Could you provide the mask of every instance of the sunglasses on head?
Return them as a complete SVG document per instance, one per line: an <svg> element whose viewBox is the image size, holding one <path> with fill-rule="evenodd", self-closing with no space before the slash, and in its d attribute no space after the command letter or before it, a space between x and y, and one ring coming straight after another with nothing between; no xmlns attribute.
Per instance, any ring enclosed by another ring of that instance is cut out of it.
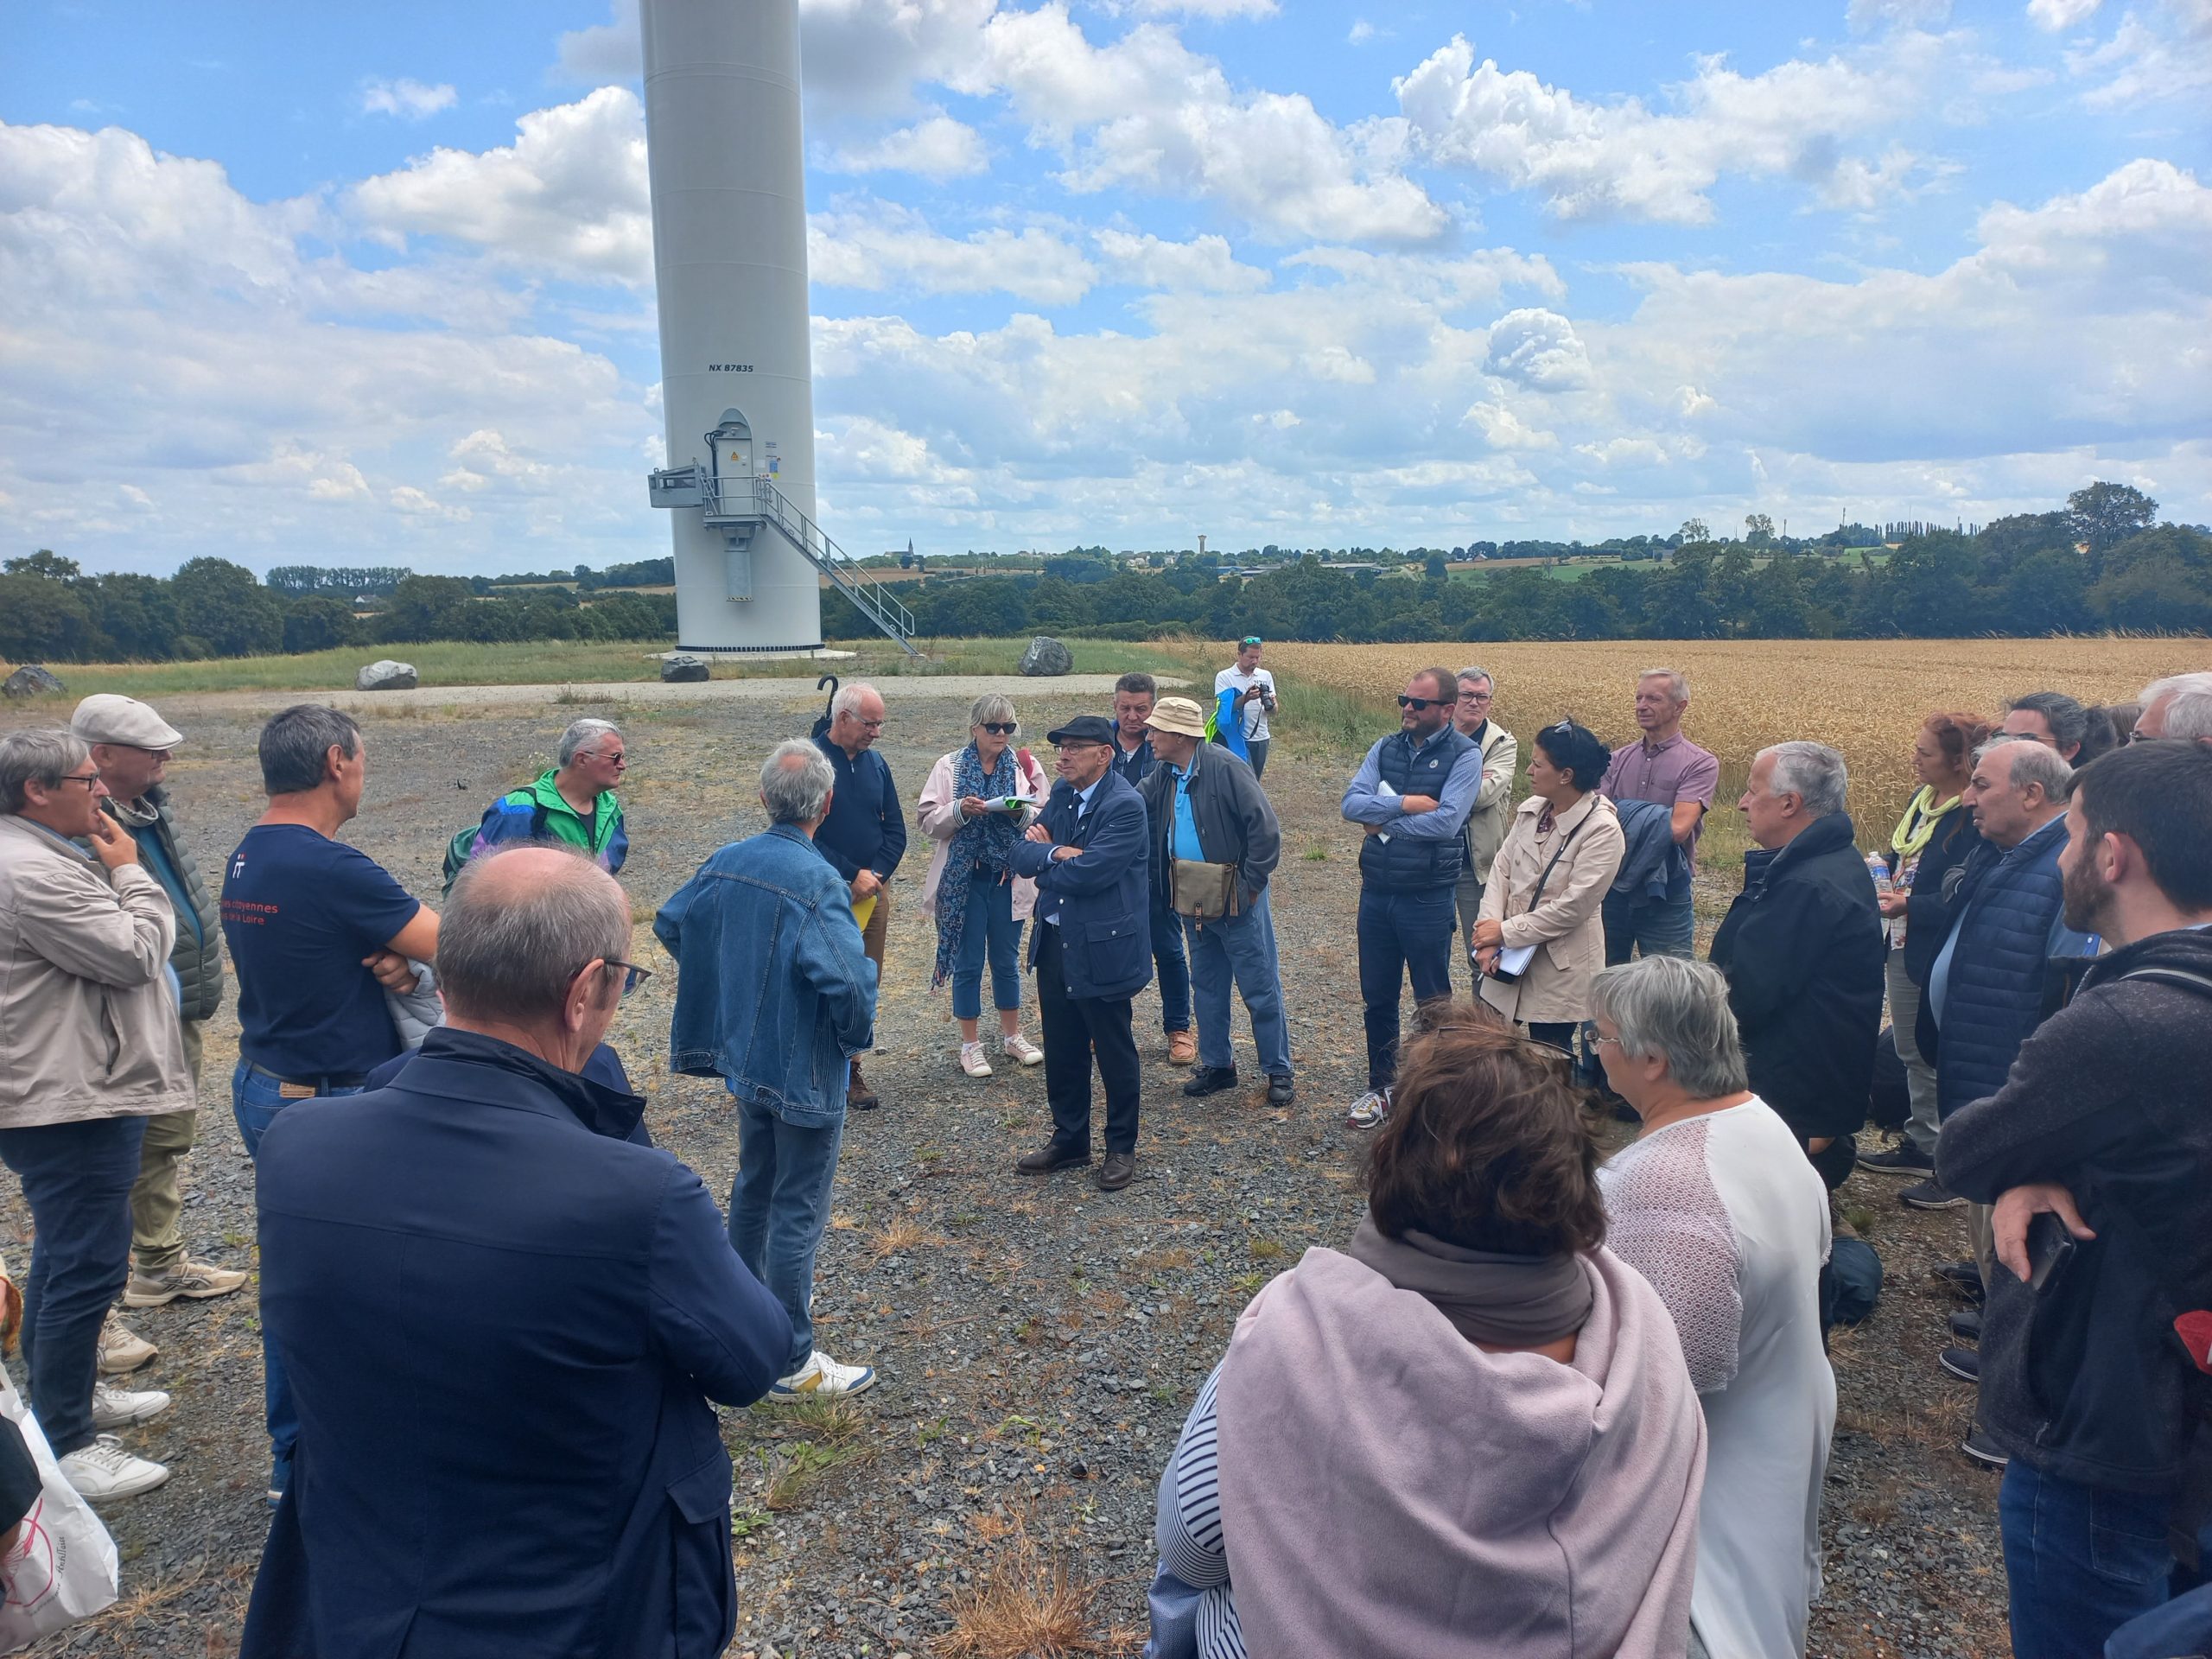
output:
<svg viewBox="0 0 2212 1659"><path fill-rule="evenodd" d="M1402 695L1397 697L1398 705L1402 709L1409 709L1418 711L1425 710L1433 706L1440 706L1439 699L1416 697Z"/></svg>
<svg viewBox="0 0 2212 1659"><path fill-rule="evenodd" d="M1263 645L1263 641L1257 636L1249 636L1239 641L1240 648Z"/></svg>
<svg viewBox="0 0 2212 1659"><path fill-rule="evenodd" d="M1018 721L985 721L979 723L978 729L991 734L1002 735L1013 735L1018 729Z"/></svg>

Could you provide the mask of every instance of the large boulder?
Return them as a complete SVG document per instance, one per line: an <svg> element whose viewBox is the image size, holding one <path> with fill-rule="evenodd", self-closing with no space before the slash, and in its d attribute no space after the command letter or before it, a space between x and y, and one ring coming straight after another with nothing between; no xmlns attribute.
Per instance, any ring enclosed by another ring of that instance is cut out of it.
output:
<svg viewBox="0 0 2212 1659"><path fill-rule="evenodd" d="M414 665L391 659L380 659L359 670L356 680L357 690L415 690L418 684L417 671Z"/></svg>
<svg viewBox="0 0 2212 1659"><path fill-rule="evenodd" d="M42 666L27 665L16 669L0 686L0 693L10 699L24 699L35 696L65 695L67 689L63 682Z"/></svg>
<svg viewBox="0 0 2212 1659"><path fill-rule="evenodd" d="M1073 671L1072 653L1065 645L1056 638L1039 636L1033 639L1019 661L1019 671L1026 677L1056 677L1067 675Z"/></svg>
<svg viewBox="0 0 2212 1659"><path fill-rule="evenodd" d="M710 666L707 660L695 654L679 652L668 653L662 659L660 678L664 683L702 683L710 680Z"/></svg>

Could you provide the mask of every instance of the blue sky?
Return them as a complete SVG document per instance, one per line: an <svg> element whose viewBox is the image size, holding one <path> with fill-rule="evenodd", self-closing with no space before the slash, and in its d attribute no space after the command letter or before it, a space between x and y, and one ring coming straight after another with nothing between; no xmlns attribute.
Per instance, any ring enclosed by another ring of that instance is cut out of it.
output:
<svg viewBox="0 0 2212 1659"><path fill-rule="evenodd" d="M2051 505L2094 476L2134 482L2189 521L2212 514L2212 0L1842 0L1821 5L1553 3L1396 8L1297 0L803 0L821 518L849 547L987 548L1389 543L1628 534L1764 512L1798 530L1852 516L1976 520ZM18 6L0 56L0 551L51 546L96 569L165 570L196 555L467 570L603 563L667 550L639 477L663 459L634 3L387 4L369 8Z"/></svg>

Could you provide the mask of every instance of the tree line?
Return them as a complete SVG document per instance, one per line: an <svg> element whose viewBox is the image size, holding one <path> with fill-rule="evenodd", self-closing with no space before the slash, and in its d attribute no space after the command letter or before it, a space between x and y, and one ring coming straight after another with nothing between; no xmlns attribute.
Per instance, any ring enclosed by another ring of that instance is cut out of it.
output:
<svg viewBox="0 0 2212 1659"><path fill-rule="evenodd" d="M1313 556L1247 580L1220 575L1213 555L1128 569L1088 549L1045 559L1042 569L1007 575L942 573L898 588L925 638L1001 637L1044 632L1138 639L1178 630L1205 637L1325 640L1871 638L2031 635L2099 631L2212 632L2212 532L2157 520L2158 503L2131 487L2099 482L2073 494L2063 510L2001 518L1973 532L1923 528L1888 550L1859 539L1794 549L1785 541L1647 538L1644 557L1573 569L1574 581L1538 567L1452 576L1436 556L1397 571L1328 569ZM279 567L266 583L242 566L211 556L192 560L168 579L130 573L86 576L75 562L44 550L0 563L0 657L13 662L194 658L439 640L672 639L676 628L674 595L627 591L628 582L513 588L514 578L432 576L394 568L353 567L310 581L311 567ZM824 637L862 639L873 630L839 593L823 594ZM645 560L617 570L673 575L667 560Z"/></svg>

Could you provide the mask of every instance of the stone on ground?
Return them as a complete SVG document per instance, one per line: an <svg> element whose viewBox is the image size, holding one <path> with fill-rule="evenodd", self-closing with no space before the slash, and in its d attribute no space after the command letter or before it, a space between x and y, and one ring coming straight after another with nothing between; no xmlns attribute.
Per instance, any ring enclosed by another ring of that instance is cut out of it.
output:
<svg viewBox="0 0 2212 1659"><path fill-rule="evenodd" d="M0 693L11 699L22 699L41 696L57 696L66 693L65 683L43 666L26 665L17 669L0 684Z"/></svg>
<svg viewBox="0 0 2212 1659"><path fill-rule="evenodd" d="M416 689L418 683L417 671L414 665L391 659L380 659L362 668L357 672L356 689L362 691Z"/></svg>
<svg viewBox="0 0 2212 1659"><path fill-rule="evenodd" d="M1039 635L1033 639L1023 652L1018 665L1021 675L1034 677L1058 677L1070 674L1074 667L1071 651L1058 639Z"/></svg>
<svg viewBox="0 0 2212 1659"><path fill-rule="evenodd" d="M687 652L671 652L663 658L659 677L664 683L702 683L710 679L709 664L703 658Z"/></svg>

